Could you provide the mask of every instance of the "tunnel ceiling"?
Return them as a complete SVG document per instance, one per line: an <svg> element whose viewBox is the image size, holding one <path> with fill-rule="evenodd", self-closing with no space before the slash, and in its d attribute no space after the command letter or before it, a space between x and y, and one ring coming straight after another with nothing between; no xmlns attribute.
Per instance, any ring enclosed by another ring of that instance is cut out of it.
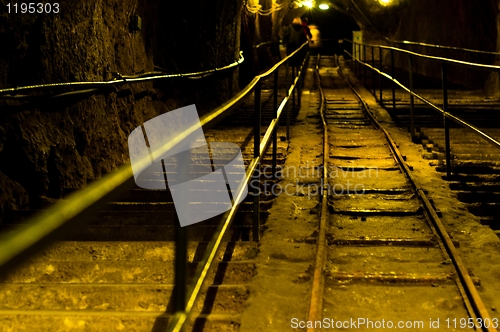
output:
<svg viewBox="0 0 500 332"><path fill-rule="evenodd" d="M363 30L381 34L385 37L389 38L397 31L403 12L408 6L411 0L331 0L332 7L338 10L341 10L355 19L357 23Z"/></svg>

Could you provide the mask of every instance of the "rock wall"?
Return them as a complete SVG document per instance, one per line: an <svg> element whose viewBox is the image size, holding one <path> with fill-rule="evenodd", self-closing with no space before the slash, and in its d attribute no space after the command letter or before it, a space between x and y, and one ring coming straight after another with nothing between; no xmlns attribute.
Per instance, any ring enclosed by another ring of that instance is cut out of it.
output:
<svg viewBox="0 0 500 332"><path fill-rule="evenodd" d="M494 0L479 1L457 0L434 1L428 0L420 0L418 1L411 1L402 16L397 30L394 36L395 40L406 40L486 51L494 51L498 48L496 44L497 36L496 16L498 11ZM449 82L460 84L474 88L483 88L488 74L482 71L463 69L456 66L449 66ZM457 51L431 49L415 46L407 48L420 53L437 56L448 57L470 62L493 64L495 60L493 56ZM417 72L423 75L440 78L440 66L437 62L425 61L418 61L415 65ZM400 59L401 64L409 62L405 59Z"/></svg>
<svg viewBox="0 0 500 332"><path fill-rule="evenodd" d="M407 49L420 53L436 56L449 57L465 61L494 64L496 60L494 56L450 50L436 49L392 43L390 40L399 41L403 40L487 51L496 51L500 49L497 40L499 28L497 21L497 16L499 12L497 0L472 1L466 0L443 0L439 1L425 0L400 0L384 1L356 0L339 0L347 11L353 16L364 31L364 41L368 43L379 43ZM488 88L488 73L474 70L462 69L454 66L449 68L449 79L451 83L461 84L473 88ZM434 62L423 60L415 60L414 69L416 73L425 76L440 79L440 65ZM396 65L404 70L408 68L408 56L397 56ZM389 65L389 59L387 55L384 60Z"/></svg>
<svg viewBox="0 0 500 332"><path fill-rule="evenodd" d="M227 0L178 2L155 0L62 0L59 14L13 15L3 10L0 14L0 35L2 39L0 50L0 88L59 82L94 81L112 80L117 73L129 75L161 68L169 73L195 72L224 66L235 61L239 56L242 0ZM38 102L0 99L0 218L5 210L36 206L42 197L60 198L64 188L77 188L128 161L127 138L131 130L145 121L169 110L195 103L201 114L220 104L238 90L238 70L199 80L176 79L152 83L132 84L83 96L71 96ZM133 14L142 17L142 30L134 33L130 29L130 21ZM0 4L4 9L8 1L0 0ZM53 94L61 91L49 91Z"/></svg>

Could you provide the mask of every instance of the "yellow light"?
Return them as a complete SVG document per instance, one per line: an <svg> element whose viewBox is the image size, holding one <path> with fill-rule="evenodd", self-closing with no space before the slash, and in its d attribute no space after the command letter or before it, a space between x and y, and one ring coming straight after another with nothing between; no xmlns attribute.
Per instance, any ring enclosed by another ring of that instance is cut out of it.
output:
<svg viewBox="0 0 500 332"><path fill-rule="evenodd" d="M392 3L393 0L378 0L378 1L381 5L386 6Z"/></svg>
<svg viewBox="0 0 500 332"><path fill-rule="evenodd" d="M321 10L328 10L330 8L328 4L320 4L319 7Z"/></svg>
<svg viewBox="0 0 500 332"><path fill-rule="evenodd" d="M314 5L313 6L313 1L309 0L308 1L304 1L303 4L304 6L308 8L312 8Z"/></svg>

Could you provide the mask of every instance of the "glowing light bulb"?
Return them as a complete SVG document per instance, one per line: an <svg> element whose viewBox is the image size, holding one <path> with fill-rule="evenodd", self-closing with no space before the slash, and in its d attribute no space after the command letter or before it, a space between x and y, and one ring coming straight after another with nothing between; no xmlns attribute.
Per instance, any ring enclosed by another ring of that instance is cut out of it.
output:
<svg viewBox="0 0 500 332"><path fill-rule="evenodd" d="M386 6L392 3L394 1L392 0L378 0L378 1L381 5Z"/></svg>
<svg viewBox="0 0 500 332"><path fill-rule="evenodd" d="M305 1L303 2L304 6L308 8L312 8L314 6L313 1L309 0L307 1Z"/></svg>
<svg viewBox="0 0 500 332"><path fill-rule="evenodd" d="M319 7L321 10L328 10L330 8L328 4L320 4Z"/></svg>

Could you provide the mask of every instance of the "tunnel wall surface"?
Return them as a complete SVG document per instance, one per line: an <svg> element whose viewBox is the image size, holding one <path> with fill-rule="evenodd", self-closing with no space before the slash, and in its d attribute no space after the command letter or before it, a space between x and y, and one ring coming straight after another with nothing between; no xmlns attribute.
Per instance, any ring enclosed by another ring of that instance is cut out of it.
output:
<svg viewBox="0 0 500 332"><path fill-rule="evenodd" d="M345 8L356 20L363 31L364 43L378 43L406 49L419 53L441 57L447 57L470 62L493 64L496 60L495 56L449 50L399 44L391 42L403 40L456 47L487 51L496 51L500 49L497 41L498 31L497 17L498 13L498 0L477 1L461 0L444 0L440 1L424 0L393 0L388 6L382 6L379 1L361 0L341 0ZM449 71L449 82L472 88L483 88L489 84L488 73L450 66ZM435 62L417 59L414 63L414 69L416 74L437 79L441 77L440 65ZM408 70L408 56L396 56L396 66L404 70ZM388 51L384 57L385 64L390 66L390 59Z"/></svg>
<svg viewBox="0 0 500 332"><path fill-rule="evenodd" d="M0 50L0 89L4 88L48 83L111 80L119 73L125 76L161 68L171 74L200 71L228 65L237 59L239 52L242 0L229 1L223 0L182 2L134 0L63 0L58 14L15 15L2 11L0 15L0 33L2 40ZM141 123L167 111L195 103L201 114L220 104L238 90L238 70L199 80L166 80L161 82L124 85L111 91L104 91L88 96L60 98L48 102L38 103L15 100L0 100L0 217L5 210L23 208L30 203L33 208L47 197L60 198L64 188L79 188L128 161L127 138L130 132ZM134 33L129 29L132 15L139 15L142 19L142 29ZM5 8L7 1L1 0L0 4Z"/></svg>
<svg viewBox="0 0 500 332"><path fill-rule="evenodd" d="M418 1L411 1L401 17L399 25L393 39L398 40L406 40L485 51L496 51L497 31L496 21L497 7L494 1L447 0L443 1L420 0ZM447 57L469 62L493 64L495 60L494 56L450 50L432 49L416 46L408 46L407 49L420 53L436 56ZM488 73L481 71L465 69L455 66L449 66L449 82L459 84L473 88L484 88ZM432 61L418 60L415 64L416 72L422 75L440 78L440 65ZM400 57L398 63L403 68L407 65L408 59Z"/></svg>

